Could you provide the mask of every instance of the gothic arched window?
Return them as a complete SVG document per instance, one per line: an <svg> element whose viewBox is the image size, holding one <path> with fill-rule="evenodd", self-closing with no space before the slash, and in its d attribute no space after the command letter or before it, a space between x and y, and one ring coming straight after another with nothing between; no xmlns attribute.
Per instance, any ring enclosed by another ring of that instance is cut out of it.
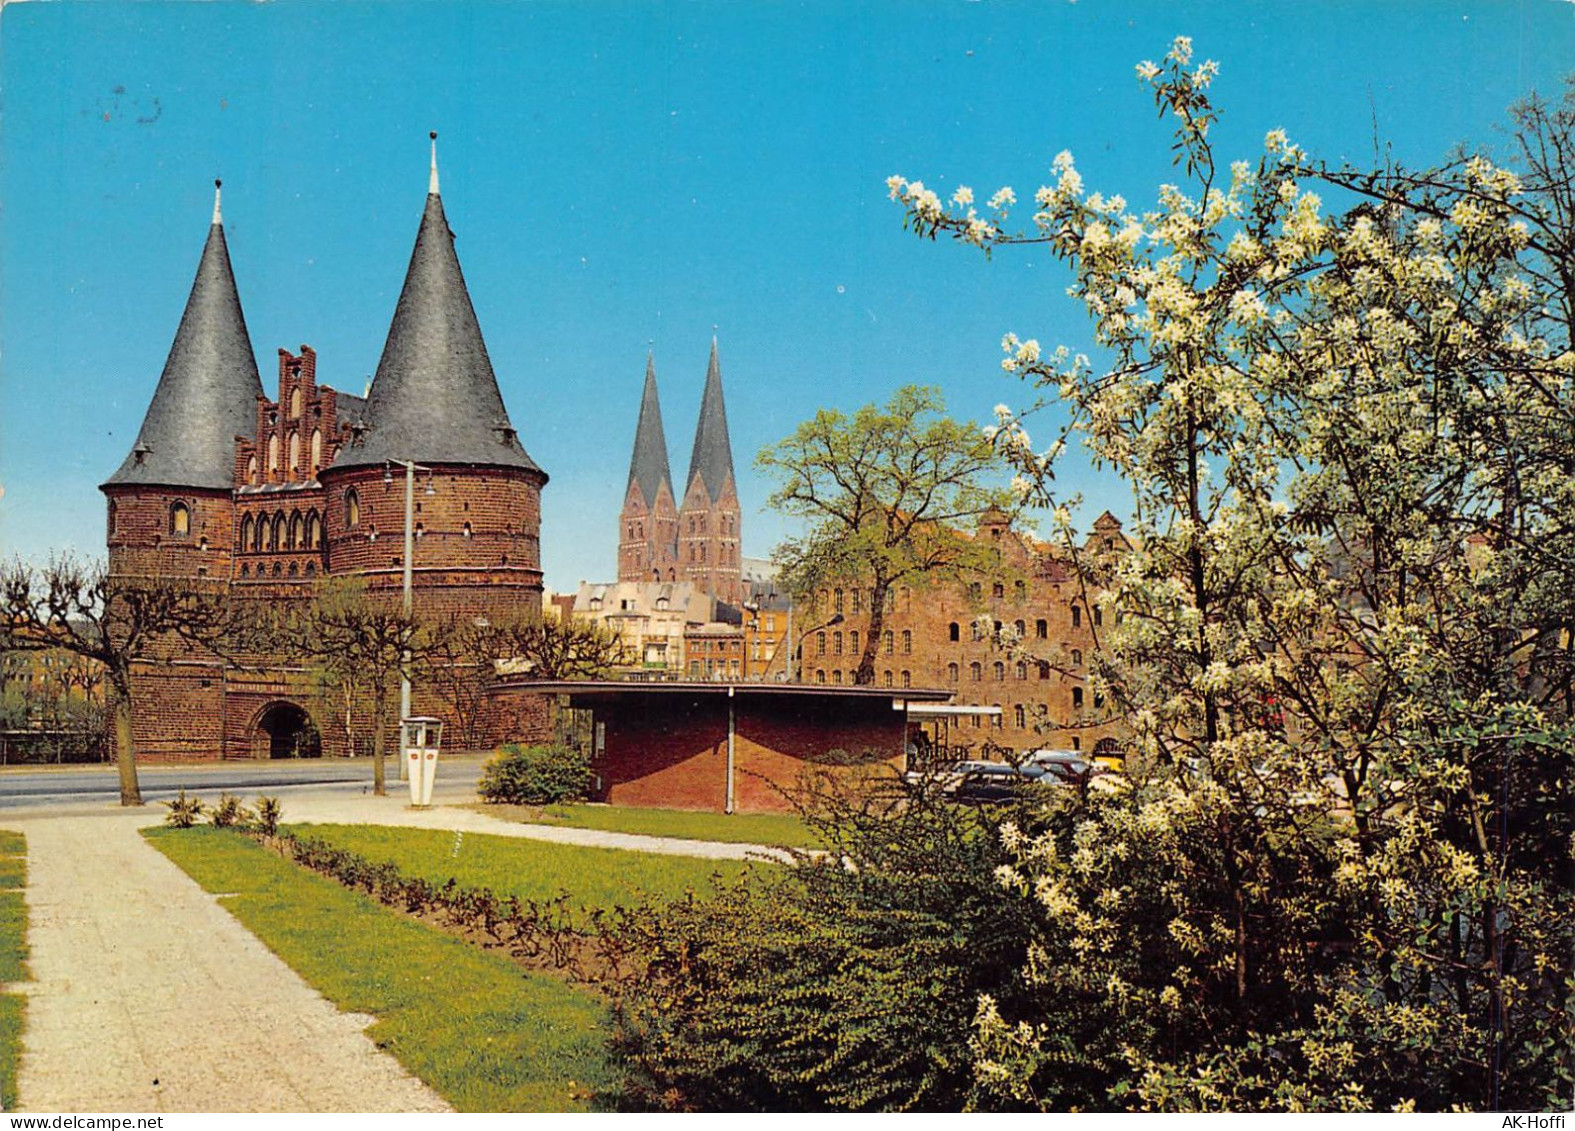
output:
<svg viewBox="0 0 1575 1131"><path fill-rule="evenodd" d="M170 513L170 534L175 535L188 535L190 531L190 509L186 503L177 501L172 505Z"/></svg>
<svg viewBox="0 0 1575 1131"><path fill-rule="evenodd" d="M292 431L289 438L288 449L288 469L292 472L298 470L300 463L300 437L298 432Z"/></svg>
<svg viewBox="0 0 1575 1131"><path fill-rule="evenodd" d="M320 429L314 429L310 444L310 463L311 469L314 473L321 466L322 456L322 433Z"/></svg>
<svg viewBox="0 0 1575 1131"><path fill-rule="evenodd" d="M361 515L358 495L354 488L349 488L345 494L346 527L357 527L360 523Z"/></svg>
<svg viewBox="0 0 1575 1131"><path fill-rule="evenodd" d="M241 550L244 551L251 548L251 544L253 533L253 522L251 516L247 515L242 520L240 531L239 545Z"/></svg>

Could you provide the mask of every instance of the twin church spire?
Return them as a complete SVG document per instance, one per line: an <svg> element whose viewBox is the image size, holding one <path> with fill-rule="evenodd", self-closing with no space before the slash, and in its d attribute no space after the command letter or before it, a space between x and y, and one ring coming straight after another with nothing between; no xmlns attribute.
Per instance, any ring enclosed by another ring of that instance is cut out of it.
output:
<svg viewBox="0 0 1575 1131"><path fill-rule="evenodd" d="M653 360L648 360L624 506L620 519L619 580L626 582L690 582L717 599L736 604L743 599L740 551L740 512L716 342L713 341L684 494L679 499L673 488Z"/></svg>

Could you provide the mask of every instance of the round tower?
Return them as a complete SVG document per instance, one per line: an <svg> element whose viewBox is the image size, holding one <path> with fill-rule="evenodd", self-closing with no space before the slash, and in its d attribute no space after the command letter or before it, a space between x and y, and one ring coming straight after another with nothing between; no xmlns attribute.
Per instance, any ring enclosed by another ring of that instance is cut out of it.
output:
<svg viewBox="0 0 1575 1131"><path fill-rule="evenodd" d="M548 477L528 455L509 421L457 256L440 195L434 141L429 190L406 277L367 400L364 417L321 475L329 574L359 576L374 588L399 588L403 582L408 494L413 593L416 612L430 616L493 617L516 611L539 614L543 584L540 551L540 495Z"/></svg>
<svg viewBox="0 0 1575 1131"><path fill-rule="evenodd" d="M254 435L256 406L262 388L235 283L222 224L217 180L212 221L187 304L137 439L122 465L101 487L107 498L107 539L110 572L123 575L228 579L233 538L235 440Z"/></svg>

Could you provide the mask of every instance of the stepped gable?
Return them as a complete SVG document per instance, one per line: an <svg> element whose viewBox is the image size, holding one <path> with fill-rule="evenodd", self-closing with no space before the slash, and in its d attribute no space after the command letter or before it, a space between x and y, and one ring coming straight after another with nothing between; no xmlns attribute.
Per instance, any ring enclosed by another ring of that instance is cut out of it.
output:
<svg viewBox="0 0 1575 1131"><path fill-rule="evenodd" d="M217 181L213 218L188 300L159 381L131 452L103 487L139 485L222 489L234 487L235 437L254 437L257 400L263 391L234 278L221 219Z"/></svg>
<svg viewBox="0 0 1575 1131"><path fill-rule="evenodd" d="M394 461L478 465L527 470L546 477L524 449L510 423L462 273L439 193L434 149L431 183L405 280L368 397L359 437L339 450L333 470Z"/></svg>
<svg viewBox="0 0 1575 1131"><path fill-rule="evenodd" d="M690 463L689 477L686 490L691 489L697 476L702 480L711 503L718 500L727 481L733 477L734 471L718 358L717 341L713 338L706 380Z"/></svg>
<svg viewBox="0 0 1575 1131"><path fill-rule="evenodd" d="M653 358L648 356L643 395L630 467L629 484L638 486L647 507L654 506L661 487L665 484L673 495L667 446L661 415Z"/></svg>

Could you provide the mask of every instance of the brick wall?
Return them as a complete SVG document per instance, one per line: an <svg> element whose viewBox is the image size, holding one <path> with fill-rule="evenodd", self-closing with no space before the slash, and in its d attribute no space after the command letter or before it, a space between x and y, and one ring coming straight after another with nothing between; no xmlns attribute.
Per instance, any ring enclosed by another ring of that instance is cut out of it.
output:
<svg viewBox="0 0 1575 1131"><path fill-rule="evenodd" d="M953 691L958 705L1001 706L1003 713L999 726L986 719L964 720L950 728L951 744L978 748L989 742L1019 752L1047 746L1091 752L1100 739L1124 737L1123 721L1107 715L1086 680L1103 629L1102 616L1064 559L999 523L987 523L977 534L1000 547L1003 569L976 580L897 587L890 598L875 656L875 686L945 688ZM870 590L852 581L820 590L812 606L795 611L795 623L810 628L842 613L843 623L813 632L804 639L800 678L804 683L852 684L870 628ZM980 617L988 625L1022 629L1025 654L1013 654L994 645L991 632L975 629ZM1119 526L1101 531L1101 537L1119 538Z"/></svg>
<svg viewBox="0 0 1575 1131"><path fill-rule="evenodd" d="M110 571L119 575L228 578L231 569L234 509L228 491L136 486L107 487L107 543ZM175 520L176 506L186 507L186 532L178 531Z"/></svg>
<svg viewBox="0 0 1575 1131"><path fill-rule="evenodd" d="M605 724L605 748L594 764L602 785L601 799L620 805L717 811L726 811L728 700L724 695L660 693L595 709L597 722ZM904 718L885 700L809 706L800 698L776 700L742 696L734 699L734 811L781 812L793 809L787 795L809 771L826 767L823 756L834 747L859 756L850 773L880 762L901 769Z"/></svg>

